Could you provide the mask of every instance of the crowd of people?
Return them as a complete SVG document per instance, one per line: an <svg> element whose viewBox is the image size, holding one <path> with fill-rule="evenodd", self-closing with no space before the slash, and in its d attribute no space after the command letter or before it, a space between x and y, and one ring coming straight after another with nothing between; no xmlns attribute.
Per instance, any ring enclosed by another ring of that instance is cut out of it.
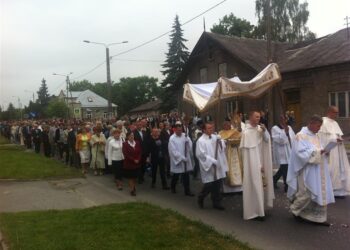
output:
<svg viewBox="0 0 350 250"><path fill-rule="evenodd" d="M224 210L221 194L243 192L243 219L264 220L267 208L272 207L275 197L274 190L279 187L279 178L283 177L284 190L291 203L290 209L295 219L328 226L326 205L335 202L335 198L344 198L350 194L350 168L342 138L343 134L336 120L338 107L330 106L325 117L311 116L308 124L295 134L292 127L295 121L286 114L281 115L279 123L270 129L270 135L265 115L257 111L251 111L244 122L242 114L235 113L225 119L222 130L217 132L209 114L201 118L197 115L191 118L175 114L153 118L141 117L134 120L127 119L119 120L89 122L77 120L43 120L9 121L0 122L0 132L12 142L22 145L46 156L56 158L73 167L80 168L85 175L90 168L94 175L113 173L117 190L123 190L124 179L128 180L130 195L135 196L137 184L143 184L146 171L150 172L152 188L156 188L158 172L162 189L177 193L177 185L180 180L186 196L195 196L191 189L191 178L196 179L200 176L203 186L197 197L198 206L203 209L206 197L211 194L213 209ZM275 175L273 168L279 168Z"/></svg>

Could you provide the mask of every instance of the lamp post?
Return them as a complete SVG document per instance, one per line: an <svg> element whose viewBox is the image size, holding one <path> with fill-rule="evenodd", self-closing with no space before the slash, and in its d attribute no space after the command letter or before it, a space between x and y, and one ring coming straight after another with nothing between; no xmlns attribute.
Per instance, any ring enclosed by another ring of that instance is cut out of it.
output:
<svg viewBox="0 0 350 250"><path fill-rule="evenodd" d="M70 85L69 75L73 74L73 72L68 73L70 74L65 75L63 74L53 73L53 75L66 77L66 97L67 113L67 117L68 119L70 115L69 114L68 99L68 93Z"/></svg>
<svg viewBox="0 0 350 250"><path fill-rule="evenodd" d="M18 104L18 108L20 112L20 118L22 121L22 109L21 105L22 107L21 103L20 98L19 96L13 96L11 97L17 98Z"/></svg>
<svg viewBox="0 0 350 250"><path fill-rule="evenodd" d="M33 96L33 104L35 101L35 92L28 90L24 90L24 92L31 93L33 94L32 98Z"/></svg>
<svg viewBox="0 0 350 250"><path fill-rule="evenodd" d="M109 47L111 46L126 43L128 43L128 41L124 41L115 43L109 43L109 44L97 42L93 42L88 40L84 40L83 42L88 43L100 45L104 46L106 50L106 59L107 77L107 88L108 94L107 92L108 100L108 118L111 119L112 115L112 110L111 93L111 85L110 68L110 64Z"/></svg>

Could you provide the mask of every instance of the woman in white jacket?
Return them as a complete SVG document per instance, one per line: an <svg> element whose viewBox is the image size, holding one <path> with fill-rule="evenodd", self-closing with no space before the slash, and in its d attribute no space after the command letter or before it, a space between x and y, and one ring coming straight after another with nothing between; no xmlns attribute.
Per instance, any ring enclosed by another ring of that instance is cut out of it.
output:
<svg viewBox="0 0 350 250"><path fill-rule="evenodd" d="M123 157L122 146L124 141L121 137L121 132L118 128L113 131L113 139L110 140L108 146L108 165L111 166L114 173L116 184L118 190L122 190L123 189L122 176L122 172L124 156Z"/></svg>

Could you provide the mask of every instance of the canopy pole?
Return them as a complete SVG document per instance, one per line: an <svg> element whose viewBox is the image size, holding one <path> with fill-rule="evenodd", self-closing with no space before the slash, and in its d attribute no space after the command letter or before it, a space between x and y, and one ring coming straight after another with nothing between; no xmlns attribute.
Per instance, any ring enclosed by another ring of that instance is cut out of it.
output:
<svg viewBox="0 0 350 250"><path fill-rule="evenodd" d="M221 80L219 80L218 83L219 90L218 97L218 104L217 109L218 107L216 118L217 116L216 123L216 130L219 131L220 118L221 112L221 86L222 88Z"/></svg>

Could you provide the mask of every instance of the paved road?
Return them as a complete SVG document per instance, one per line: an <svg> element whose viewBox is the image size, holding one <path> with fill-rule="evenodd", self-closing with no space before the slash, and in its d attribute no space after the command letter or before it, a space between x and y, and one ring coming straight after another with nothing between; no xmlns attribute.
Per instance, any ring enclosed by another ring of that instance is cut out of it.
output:
<svg viewBox="0 0 350 250"><path fill-rule="evenodd" d="M276 195L275 207L271 210L265 222L247 221L242 220L242 195L226 196L223 202L227 210L223 211L212 210L209 198L205 201L205 209L202 210L198 208L195 197L187 197L183 195L181 186L179 185L177 194L172 194L168 191L164 191L159 188L153 189L149 187L149 178L147 183L138 186L137 197L131 197L126 189L122 191L116 190L111 175L101 177L89 176L85 179L76 179L52 181L18 182L0 181L0 212L57 209L82 208L106 204L134 201L144 201L177 211L192 219L198 220L215 227L218 231L236 236L240 241L247 242L252 246L261 249L349 249L350 241L350 197L343 200L337 200L336 204L329 205L329 221L334 224L330 228L297 223L288 212L288 202L281 190L277 190ZM201 186L200 181L192 181L192 185L197 193Z"/></svg>

